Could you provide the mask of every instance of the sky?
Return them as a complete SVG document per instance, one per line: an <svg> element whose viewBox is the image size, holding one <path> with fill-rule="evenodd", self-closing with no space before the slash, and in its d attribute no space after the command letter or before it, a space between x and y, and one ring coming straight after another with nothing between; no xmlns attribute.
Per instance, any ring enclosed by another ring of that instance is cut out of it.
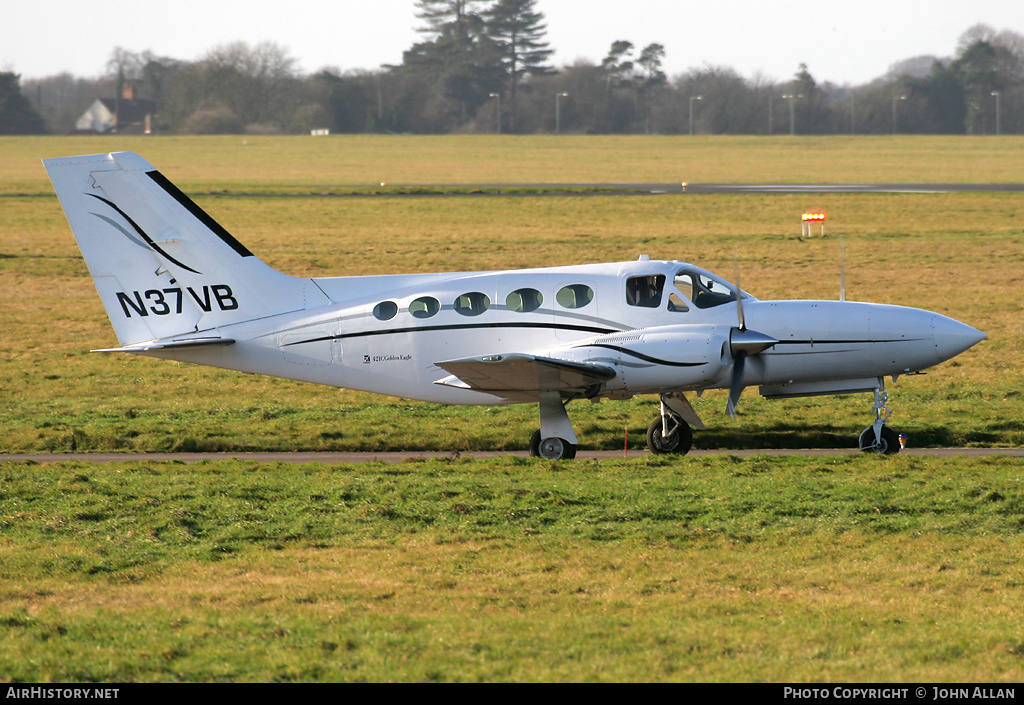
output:
<svg viewBox="0 0 1024 705"><path fill-rule="evenodd" d="M615 40L630 40L638 50L653 42L665 46L664 69L670 77L707 65L731 68L744 77L780 81L791 79L803 62L818 82L859 85L884 75L894 63L920 55L953 56L961 33L977 23L1024 34L1024 0L859 0L853 3L822 0L719 0L713 3L680 0L537 0L536 8L546 16L548 45L556 51L551 62L558 68L582 59L599 63ZM13 71L26 80L68 72L79 78L101 77L115 47L188 61L200 60L211 48L241 40L253 45L270 40L288 51L304 74L330 67L346 71L401 63L403 51L422 38L413 0L176 0L170 3L147 0L39 0L23 3L7 2L0 12L0 71Z"/></svg>

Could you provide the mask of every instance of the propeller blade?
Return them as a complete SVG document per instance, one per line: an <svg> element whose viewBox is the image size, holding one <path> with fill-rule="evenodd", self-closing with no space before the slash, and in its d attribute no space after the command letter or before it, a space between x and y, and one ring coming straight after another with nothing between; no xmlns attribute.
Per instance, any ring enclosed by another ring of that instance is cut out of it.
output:
<svg viewBox="0 0 1024 705"><path fill-rule="evenodd" d="M743 383L742 385L744 366L745 360L747 356L743 351L739 351L735 357L732 372L732 377L729 396L727 404L727 413L731 416L736 417L736 408L741 394L743 390Z"/></svg>
<svg viewBox="0 0 1024 705"><path fill-rule="evenodd" d="M733 329L730 336L730 349L734 359L733 364L729 397L727 405L727 413L735 417L737 404L743 389L743 376L746 358L751 355L757 355L779 342L776 338L754 330L738 329Z"/></svg>
<svg viewBox="0 0 1024 705"><path fill-rule="evenodd" d="M733 363L729 396L727 404L727 413L735 418L738 402L744 388L743 377L746 358L750 355L757 355L780 342L776 338L757 331L747 330L742 301L739 268L734 255L735 279L735 293L737 312L738 327L732 330L730 336L730 350L733 357Z"/></svg>

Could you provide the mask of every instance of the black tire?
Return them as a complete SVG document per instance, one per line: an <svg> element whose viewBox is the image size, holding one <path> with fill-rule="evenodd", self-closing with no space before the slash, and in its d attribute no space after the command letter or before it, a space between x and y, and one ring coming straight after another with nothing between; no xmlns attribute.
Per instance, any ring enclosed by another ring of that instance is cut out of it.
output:
<svg viewBox="0 0 1024 705"><path fill-rule="evenodd" d="M672 454L685 455L691 450L693 439L692 429L682 419L675 419L676 427L667 438L663 436L663 426L661 417L657 417L649 426L647 430L647 444L651 452L657 454Z"/></svg>
<svg viewBox="0 0 1024 705"><path fill-rule="evenodd" d="M873 427L868 427L860 434L859 441L859 447L864 452L870 452L884 454L894 454L899 453L901 449L898 434L887 426L882 426L880 434L880 438L876 441Z"/></svg>
<svg viewBox="0 0 1024 705"><path fill-rule="evenodd" d="M530 445L530 456L552 460L570 460L575 458L577 450L577 446L561 438L555 438L541 439L541 435L538 429L531 438Z"/></svg>
<svg viewBox="0 0 1024 705"><path fill-rule="evenodd" d="M533 434L530 441L529 451L531 457L540 457L539 449L541 438L540 430L538 429Z"/></svg>

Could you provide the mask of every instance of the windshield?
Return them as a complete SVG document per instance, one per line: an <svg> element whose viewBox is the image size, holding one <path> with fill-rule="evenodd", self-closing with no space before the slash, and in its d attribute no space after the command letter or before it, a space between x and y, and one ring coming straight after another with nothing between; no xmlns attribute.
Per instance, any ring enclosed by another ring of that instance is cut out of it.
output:
<svg viewBox="0 0 1024 705"><path fill-rule="evenodd" d="M736 298L736 288L724 280L705 273L687 269L683 269L676 274L673 281L674 286L677 291L670 294L668 308L673 311L687 311L690 303L698 309L705 309L734 302ZM747 298L746 294L741 292L741 296Z"/></svg>

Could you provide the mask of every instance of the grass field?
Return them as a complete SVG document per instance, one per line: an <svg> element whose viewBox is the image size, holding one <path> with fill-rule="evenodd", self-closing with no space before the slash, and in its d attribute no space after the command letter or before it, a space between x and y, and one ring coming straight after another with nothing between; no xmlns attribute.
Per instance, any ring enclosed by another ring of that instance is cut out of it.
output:
<svg viewBox="0 0 1024 705"><path fill-rule="evenodd" d="M0 675L10 681L496 681L1019 682L1024 675L1024 638L1019 627L1024 484L1020 462L1002 457L983 460L863 457L785 459L706 457L683 464L657 457L635 462L433 461L390 465L261 465L247 462L0 465L3 487L0 560Z"/></svg>
<svg viewBox="0 0 1024 705"><path fill-rule="evenodd" d="M394 466L263 466L227 460L202 464L5 464L0 470L0 681L156 680L578 680L1019 681L1024 673L1019 617L1023 463L1012 459L842 458L726 458L554 464L528 460L423 462ZM730 277L738 265L744 288L760 298L837 298L842 235L849 298L924 307L987 331L989 340L928 374L890 384L893 424L917 446L1024 446L1020 396L1024 375L1020 293L1024 269L1024 196L1013 194L755 196L321 197L394 185L620 182L1017 182L1024 173L1024 138L682 138L428 137L232 138L0 138L0 452L53 450L522 449L537 422L533 406L486 408L443 407L138 358L88 353L116 342L39 158L125 149L141 152L266 262L292 274L318 275L486 269L634 259L640 254L691 261ZM695 437L696 448L850 446L870 416L864 395L767 403L748 389L737 421L724 415L725 394L709 393L693 403L710 428ZM621 448L625 430L639 447L657 402L654 398L569 407L584 448ZM800 214L811 208L829 212L828 236L800 239Z"/></svg>

